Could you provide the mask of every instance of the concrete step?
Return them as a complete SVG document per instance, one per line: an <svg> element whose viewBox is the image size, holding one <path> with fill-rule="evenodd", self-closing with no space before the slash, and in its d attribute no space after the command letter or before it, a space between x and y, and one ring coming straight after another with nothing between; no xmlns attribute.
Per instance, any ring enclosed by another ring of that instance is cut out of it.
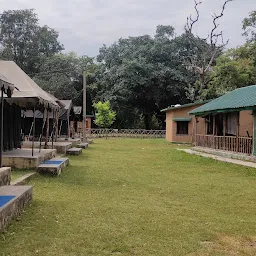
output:
<svg viewBox="0 0 256 256"><path fill-rule="evenodd" d="M82 148L72 148L68 150L67 153L69 155L80 155L82 152Z"/></svg>
<svg viewBox="0 0 256 256"><path fill-rule="evenodd" d="M11 168L9 167L3 167L1 168L0 169L0 186L9 185L11 180Z"/></svg>
<svg viewBox="0 0 256 256"><path fill-rule="evenodd" d="M24 209L32 200L33 189L32 186L3 186L1 187L0 188L0 232L1 232L7 227L11 220L15 218L21 214L24 210Z"/></svg>
<svg viewBox="0 0 256 256"><path fill-rule="evenodd" d="M37 167L38 172L41 173L46 173L56 175L60 175L62 171L62 169L68 165L69 163L69 159L67 158L54 158L50 160L43 163Z"/></svg>
<svg viewBox="0 0 256 256"><path fill-rule="evenodd" d="M88 143L81 143L77 145L78 148L82 148L83 149L88 148Z"/></svg>

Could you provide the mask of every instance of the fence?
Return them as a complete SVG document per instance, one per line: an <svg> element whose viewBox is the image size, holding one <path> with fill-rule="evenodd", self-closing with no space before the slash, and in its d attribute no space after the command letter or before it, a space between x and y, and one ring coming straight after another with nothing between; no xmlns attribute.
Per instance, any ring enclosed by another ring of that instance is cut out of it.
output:
<svg viewBox="0 0 256 256"><path fill-rule="evenodd" d="M86 129L87 137L90 138L113 137L120 138L165 138L166 131L164 130L153 130L133 129ZM80 136L83 134L79 134Z"/></svg>
<svg viewBox="0 0 256 256"><path fill-rule="evenodd" d="M250 155L252 152L253 141L251 137L243 137L227 136L223 136L203 135L197 135L196 138L196 145L198 146L207 147L215 149L227 150L228 151L242 153Z"/></svg>

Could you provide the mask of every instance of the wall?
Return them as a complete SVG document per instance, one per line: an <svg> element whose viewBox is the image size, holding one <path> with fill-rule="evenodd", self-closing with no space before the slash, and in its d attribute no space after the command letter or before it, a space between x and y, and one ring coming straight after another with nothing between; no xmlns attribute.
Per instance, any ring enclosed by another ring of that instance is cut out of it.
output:
<svg viewBox="0 0 256 256"><path fill-rule="evenodd" d="M239 136L244 137L248 137L247 130L248 132L250 137L253 137L253 118L252 111L250 110L245 110L247 111L242 111L240 112L239 127Z"/></svg>
<svg viewBox="0 0 256 256"><path fill-rule="evenodd" d="M166 112L166 141L170 142L181 143L193 143L193 138L194 138L193 134L195 134L195 118L194 116L190 116L188 113L194 109L202 105L203 104L199 104L195 105L181 108L177 108L170 110ZM180 117L185 118L191 117L191 121L189 123L188 131L188 135L177 135L177 123L171 119L176 118L182 118ZM204 126L205 128L204 119L202 118L198 118L198 133L203 135L204 131Z"/></svg>

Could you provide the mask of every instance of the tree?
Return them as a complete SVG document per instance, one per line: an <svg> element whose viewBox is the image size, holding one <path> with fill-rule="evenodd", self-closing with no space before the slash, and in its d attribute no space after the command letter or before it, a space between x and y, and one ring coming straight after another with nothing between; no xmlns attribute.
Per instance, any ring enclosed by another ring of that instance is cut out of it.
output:
<svg viewBox="0 0 256 256"><path fill-rule="evenodd" d="M256 83L256 42L252 43L247 43L244 45L235 49L231 49L218 58L216 65L214 68L214 72L212 76L212 80L208 90L205 91L204 98L212 98L220 96L229 91L242 87L248 86Z"/></svg>
<svg viewBox="0 0 256 256"><path fill-rule="evenodd" d="M212 69L216 59L221 53L228 42L223 42L223 31L218 32L217 30L219 26L218 20L224 16L224 12L226 7L228 3L234 0L225 0L220 13L213 15L213 26L208 36L204 40L198 36L193 34L193 29L196 23L199 21L200 15L198 7L203 2L196 0L194 0L195 5L194 8L196 12L196 18L194 18L190 15L187 19L187 23L185 27L185 34L187 38L190 45L189 48L191 49L195 49L195 54L185 56L185 64L187 68L194 71L198 78L197 82L193 85L188 87L187 96L194 100L201 99L201 95L205 89L206 89L210 82L209 78L211 77Z"/></svg>
<svg viewBox="0 0 256 256"><path fill-rule="evenodd" d="M110 103L109 101L103 102L99 101L98 103L94 103L93 106L94 107L96 111L95 116L96 117L94 123L98 126L106 129L107 128L108 128L113 124L115 120L116 114L115 112L111 110Z"/></svg>
<svg viewBox="0 0 256 256"><path fill-rule="evenodd" d="M249 15L249 17L245 18L243 21L243 29L244 31L243 36L244 34L247 38L249 42L256 41L256 11L252 11Z"/></svg>
<svg viewBox="0 0 256 256"><path fill-rule="evenodd" d="M109 100L114 110L117 110L117 127L126 128L135 127L142 117L145 125L141 128L152 129L153 117L156 116L159 123L158 129L165 126L164 121L165 117L159 111L169 105L180 103L186 103L185 90L191 72L185 68L181 61L179 54L178 44L174 43L171 36L173 28L159 25L157 35L153 38L147 35L122 39L108 47L104 46L100 49L100 53L97 58L100 65L99 78L98 80L99 90L96 96L97 100Z"/></svg>
<svg viewBox="0 0 256 256"><path fill-rule="evenodd" d="M58 32L46 26L41 27L36 13L31 9L27 9L23 10L11 10L3 12L0 18L0 25L1 33L0 31L1 57L2 59L11 60L15 61L26 73L30 74L38 72L38 68L42 58L52 56L57 53L64 49L62 45L58 42Z"/></svg>
<svg viewBox="0 0 256 256"><path fill-rule="evenodd" d="M83 79L82 75L84 71L86 71L87 85L87 107L88 113L92 113L92 102L95 95L95 87L94 83L95 81L94 74L98 67L94 62L94 59L87 56L78 57L75 53L71 52L66 54L57 54L53 56L45 58L39 67L39 72L33 78L43 89L60 99L71 99L75 105L82 105L82 99Z"/></svg>

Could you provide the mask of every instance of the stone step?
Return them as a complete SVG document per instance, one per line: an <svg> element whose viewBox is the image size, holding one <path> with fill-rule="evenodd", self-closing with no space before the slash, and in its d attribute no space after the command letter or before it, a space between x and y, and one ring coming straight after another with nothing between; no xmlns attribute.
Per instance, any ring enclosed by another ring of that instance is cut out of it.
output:
<svg viewBox="0 0 256 256"><path fill-rule="evenodd" d="M15 218L21 214L24 210L24 209L32 200L33 189L32 186L3 186L1 187L0 188L0 232L1 232L7 227L11 220Z"/></svg>
<svg viewBox="0 0 256 256"><path fill-rule="evenodd" d="M0 169L0 186L9 185L11 180L11 168L9 167L3 167L1 168Z"/></svg>
<svg viewBox="0 0 256 256"><path fill-rule="evenodd" d="M88 148L88 143L81 143L77 145L78 148L82 148L83 149Z"/></svg>
<svg viewBox="0 0 256 256"><path fill-rule="evenodd" d="M69 155L80 155L82 152L82 148L72 148L68 150L67 153Z"/></svg>
<svg viewBox="0 0 256 256"><path fill-rule="evenodd" d="M52 159L47 161L38 166L37 169L39 173L46 173L56 175L60 175L62 171L62 169L68 165L69 163L69 159L67 158L54 158Z"/></svg>

